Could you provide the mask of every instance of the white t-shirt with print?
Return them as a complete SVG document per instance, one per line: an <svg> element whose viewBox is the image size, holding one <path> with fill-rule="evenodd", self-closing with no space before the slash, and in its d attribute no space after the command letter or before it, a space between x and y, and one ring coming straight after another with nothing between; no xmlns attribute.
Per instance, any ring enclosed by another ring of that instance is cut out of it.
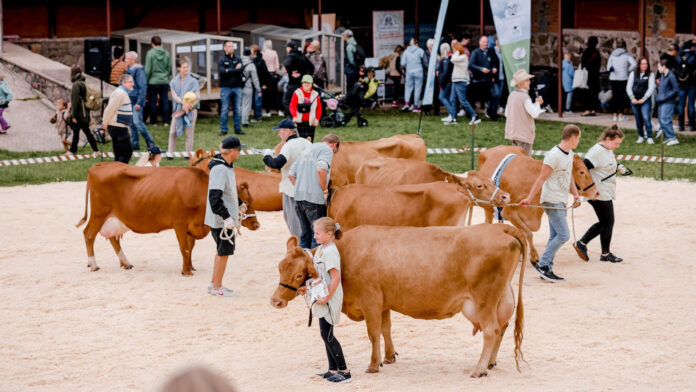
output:
<svg viewBox="0 0 696 392"><path fill-rule="evenodd" d="M326 283L328 288L331 283L331 277L329 273L330 269L336 269L340 275L341 270L340 259L340 254L335 244L332 243L327 246L320 245L315 252L313 260L315 269L319 275ZM334 294L330 298L328 303L324 305L314 304L312 308L312 314L318 318L324 317L326 321L333 325L339 324L343 301L343 293L342 286L340 282Z"/></svg>
<svg viewBox="0 0 696 392"><path fill-rule="evenodd" d="M284 144L279 153L279 155L283 155L286 159L286 163L281 169L281 180L279 186L279 191L289 196L294 198L295 194L295 185L293 185L288 176L290 169L293 164L304 150L306 148L312 145L312 143L306 139L298 137L289 140Z"/></svg>
<svg viewBox="0 0 696 392"><path fill-rule="evenodd" d="M594 168L590 170L593 180L598 189L600 194L597 200L607 201L616 199L616 174L602 181L603 179L615 173L617 169L617 163L613 151L609 150L599 143L597 143L586 154L585 158L591 162Z"/></svg>
<svg viewBox="0 0 696 392"><path fill-rule="evenodd" d="M540 203L561 203L565 206L568 200L568 195L570 188L572 172L573 158L574 153L571 151L565 152L558 145L549 150L546 154L543 161L544 164L550 166L553 170L551 174L543 184L541 195Z"/></svg>

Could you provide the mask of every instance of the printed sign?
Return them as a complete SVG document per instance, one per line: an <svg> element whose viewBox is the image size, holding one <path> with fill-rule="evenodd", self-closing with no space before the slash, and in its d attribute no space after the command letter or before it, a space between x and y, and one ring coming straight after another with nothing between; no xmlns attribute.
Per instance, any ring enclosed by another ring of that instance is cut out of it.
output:
<svg viewBox="0 0 696 392"><path fill-rule="evenodd" d="M391 54L396 46L404 44L404 10L397 11L373 11L373 57L380 59Z"/></svg>
<svg viewBox="0 0 696 392"><path fill-rule="evenodd" d="M514 90L509 85L509 81L512 80L512 75L521 68L529 72L530 54L531 22L531 0L490 0L490 3L496 30L501 47L505 74L509 90Z"/></svg>

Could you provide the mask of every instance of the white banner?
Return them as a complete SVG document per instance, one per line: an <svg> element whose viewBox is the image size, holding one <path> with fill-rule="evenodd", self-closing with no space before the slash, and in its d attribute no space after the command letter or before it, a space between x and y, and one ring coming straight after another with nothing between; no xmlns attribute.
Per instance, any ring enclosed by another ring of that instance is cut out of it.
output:
<svg viewBox="0 0 696 392"><path fill-rule="evenodd" d="M448 0L441 0L441 3L436 26L434 39L434 43L428 66L427 77L424 96L422 104L424 106L433 104L433 100L435 77L435 72L437 65L439 50L439 43L441 39L441 35L448 6Z"/></svg>
<svg viewBox="0 0 696 392"><path fill-rule="evenodd" d="M522 68L529 72L530 52L531 24L531 0L490 0L491 8L497 35L501 46L501 50L503 58L505 75L510 90L509 82L516 71Z"/></svg>
<svg viewBox="0 0 696 392"><path fill-rule="evenodd" d="M373 11L373 57L380 59L391 54L397 45L404 45L404 10L396 11Z"/></svg>

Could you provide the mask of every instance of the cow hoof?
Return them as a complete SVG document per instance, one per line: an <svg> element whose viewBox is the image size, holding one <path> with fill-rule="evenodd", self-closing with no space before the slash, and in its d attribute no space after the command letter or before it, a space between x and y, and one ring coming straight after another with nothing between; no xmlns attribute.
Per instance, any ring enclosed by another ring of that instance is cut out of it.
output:
<svg viewBox="0 0 696 392"><path fill-rule="evenodd" d="M127 265L121 265L122 268L128 270L132 269L133 267L134 266L129 264Z"/></svg>
<svg viewBox="0 0 696 392"><path fill-rule="evenodd" d="M530 260L530 262L532 266L536 266L538 262L538 260Z"/></svg>
<svg viewBox="0 0 696 392"><path fill-rule="evenodd" d="M196 270L192 265L191 268L192 271L196 271Z"/></svg>
<svg viewBox="0 0 696 392"><path fill-rule="evenodd" d="M385 356L384 362L382 363L387 364L392 364L396 362L396 357L398 354L399 353L395 353L390 356Z"/></svg>
<svg viewBox="0 0 696 392"><path fill-rule="evenodd" d="M492 362L494 363L489 363L488 368L489 369L490 369L494 368L497 364L497 362Z"/></svg>
<svg viewBox="0 0 696 392"><path fill-rule="evenodd" d="M182 276L193 276L193 273L190 271L183 271L181 272Z"/></svg>
<svg viewBox="0 0 696 392"><path fill-rule="evenodd" d="M379 368L377 367L368 367L365 372L366 373L368 374L377 373L379 372Z"/></svg>
<svg viewBox="0 0 696 392"><path fill-rule="evenodd" d="M487 371L483 371L479 372L475 371L475 372L471 374L471 378L478 378L482 377L487 376Z"/></svg>
<svg viewBox="0 0 696 392"><path fill-rule="evenodd" d="M98 267L90 267L91 271L91 272L95 272L99 270L101 268L97 266Z"/></svg>

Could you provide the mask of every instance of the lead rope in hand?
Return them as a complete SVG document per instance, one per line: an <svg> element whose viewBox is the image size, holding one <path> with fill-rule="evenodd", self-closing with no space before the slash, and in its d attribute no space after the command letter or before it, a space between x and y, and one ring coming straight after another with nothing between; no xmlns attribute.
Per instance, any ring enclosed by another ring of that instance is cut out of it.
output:
<svg viewBox="0 0 696 392"><path fill-rule="evenodd" d="M256 214L245 214L248 208L246 204L242 203L238 209L238 219L233 229L229 229L223 228L220 234L220 239L227 241L232 245L234 245L234 240L237 235L241 236L242 233L241 229L243 220L256 216Z"/></svg>

